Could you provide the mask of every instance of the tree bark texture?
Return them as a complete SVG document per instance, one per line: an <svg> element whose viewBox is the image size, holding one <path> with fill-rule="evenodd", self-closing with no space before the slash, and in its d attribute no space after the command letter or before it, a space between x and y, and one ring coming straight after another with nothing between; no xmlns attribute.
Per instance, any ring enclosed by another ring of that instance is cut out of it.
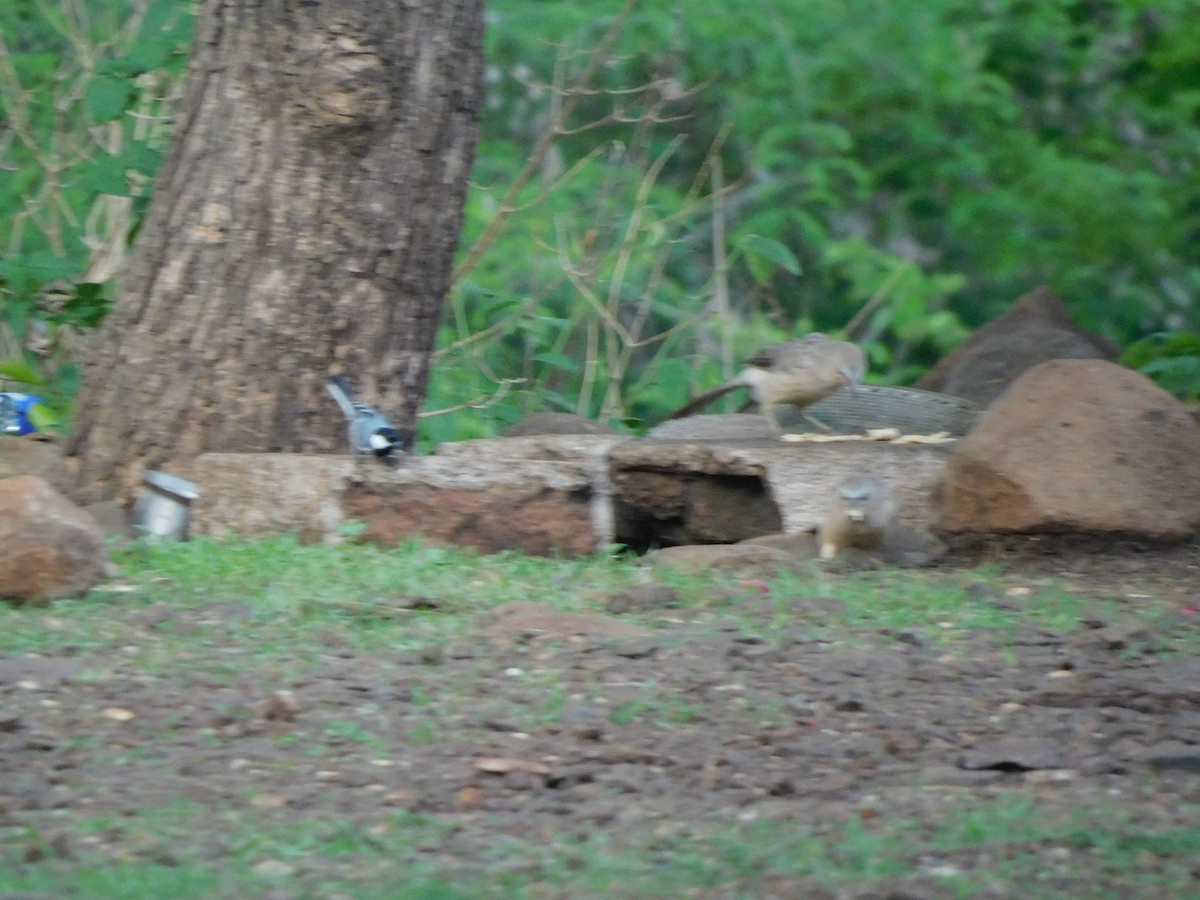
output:
<svg viewBox="0 0 1200 900"><path fill-rule="evenodd" d="M77 458L83 495L130 497L146 467L188 476L193 458L205 451L346 452L345 421L323 384L330 373L343 373L363 398L380 406L410 441L427 385L430 360L461 224L482 90L482 0L205 0L180 116L121 292L91 351L67 452Z"/></svg>

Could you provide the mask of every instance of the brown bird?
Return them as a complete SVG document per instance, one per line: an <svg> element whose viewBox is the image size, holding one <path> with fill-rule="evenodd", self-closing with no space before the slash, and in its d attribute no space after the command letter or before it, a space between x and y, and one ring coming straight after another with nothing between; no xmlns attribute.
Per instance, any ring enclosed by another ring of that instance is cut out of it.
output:
<svg viewBox="0 0 1200 900"><path fill-rule="evenodd" d="M779 432L783 430L776 415L776 408L783 403L802 408L816 402L846 386L855 387L866 373L866 358L861 348L852 343L832 339L820 333L813 333L801 338L770 346L745 363L743 370L726 383L695 398L666 417L672 419L691 415L721 396L739 388L749 388L753 399Z"/></svg>
<svg viewBox="0 0 1200 900"><path fill-rule="evenodd" d="M898 508L889 486L878 478L870 476L851 476L840 483L818 531L820 559L831 559L847 547L871 552L880 549L891 531Z"/></svg>

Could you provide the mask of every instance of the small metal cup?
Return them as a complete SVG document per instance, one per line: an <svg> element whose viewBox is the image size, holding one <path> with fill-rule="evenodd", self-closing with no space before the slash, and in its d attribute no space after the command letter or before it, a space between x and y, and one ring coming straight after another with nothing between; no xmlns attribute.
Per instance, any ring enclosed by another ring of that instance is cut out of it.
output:
<svg viewBox="0 0 1200 900"><path fill-rule="evenodd" d="M195 483L158 471L148 470L143 473L143 488L135 504L134 523L143 533L170 540L187 541L191 504L199 497Z"/></svg>

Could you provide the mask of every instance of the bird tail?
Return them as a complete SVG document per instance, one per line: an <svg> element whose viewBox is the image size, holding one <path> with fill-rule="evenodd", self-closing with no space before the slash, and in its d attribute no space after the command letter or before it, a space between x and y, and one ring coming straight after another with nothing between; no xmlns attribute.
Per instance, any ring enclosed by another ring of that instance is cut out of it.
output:
<svg viewBox="0 0 1200 900"><path fill-rule="evenodd" d="M337 402L348 420L353 420L356 416L353 394L347 382L340 376L335 375L329 377L327 384L329 392Z"/></svg>
<svg viewBox="0 0 1200 900"><path fill-rule="evenodd" d="M736 382L729 382L702 394L680 407L665 417L664 421L673 419L682 418L694 414L720 397L740 387L747 386Z"/></svg>

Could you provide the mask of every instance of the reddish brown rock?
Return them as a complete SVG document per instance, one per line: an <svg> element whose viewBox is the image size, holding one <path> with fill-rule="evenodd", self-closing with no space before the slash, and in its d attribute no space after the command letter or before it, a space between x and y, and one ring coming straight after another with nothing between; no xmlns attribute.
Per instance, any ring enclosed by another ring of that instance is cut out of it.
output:
<svg viewBox="0 0 1200 900"><path fill-rule="evenodd" d="M533 554L588 554L612 541L597 539L595 499L587 462L503 456L500 452L509 441L480 441L474 453L462 447L455 455L407 458L396 470L374 464L357 467L348 456L305 456L289 454L205 454L196 460L195 475L200 495L193 509L192 533L198 535L256 537L292 531L303 540L337 542L351 536L392 546L420 535L434 541L474 547L483 552L518 550Z"/></svg>
<svg viewBox="0 0 1200 900"><path fill-rule="evenodd" d="M103 532L91 517L39 477L23 475L0 480L0 597L19 602L40 599L53 599L83 594L105 577L108 562Z"/></svg>
<svg viewBox="0 0 1200 900"><path fill-rule="evenodd" d="M1041 286L1022 297L1004 314L975 331L968 340L918 381L916 387L962 397L983 406L990 404L1023 373L1034 366L1051 359L1093 359L1116 360L1119 350L1101 337L1083 331L1076 327L1068 307L1049 287Z"/></svg>
<svg viewBox="0 0 1200 900"><path fill-rule="evenodd" d="M367 526L358 539L392 546L417 536L441 543L472 547L486 554L510 549L537 555L585 555L594 551L589 495L582 491L562 491L537 482L524 485L495 484L482 489L458 489L415 484L350 486L343 496L342 507L347 519L363 521Z"/></svg>
<svg viewBox="0 0 1200 900"><path fill-rule="evenodd" d="M955 532L1044 532L1067 531L1122 533L1173 539L1188 537L1200 526L1200 427L1181 404L1144 376L1109 362L1091 360L1057 360L1039 365L1020 378L987 412L972 432L958 445L936 483L932 499L936 526Z"/></svg>

